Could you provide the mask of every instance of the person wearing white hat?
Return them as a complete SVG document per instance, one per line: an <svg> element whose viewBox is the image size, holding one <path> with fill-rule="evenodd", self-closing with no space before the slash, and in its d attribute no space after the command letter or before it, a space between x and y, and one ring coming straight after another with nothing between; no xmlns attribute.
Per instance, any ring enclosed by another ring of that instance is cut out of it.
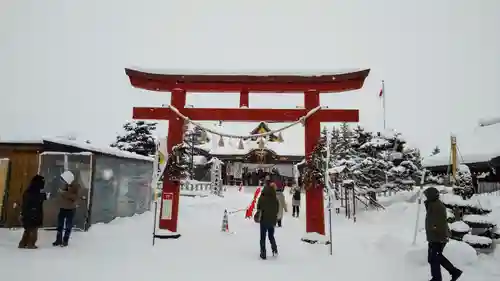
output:
<svg viewBox="0 0 500 281"><path fill-rule="evenodd" d="M60 207L58 216L57 231L57 235L56 240L53 244L53 246L60 246L64 247L68 246L69 241L73 224L73 220L76 210L77 206L77 202L79 198L79 187L75 180L73 173L69 171L65 171L60 177L64 184L64 188L59 190L59 199L58 197Z"/></svg>

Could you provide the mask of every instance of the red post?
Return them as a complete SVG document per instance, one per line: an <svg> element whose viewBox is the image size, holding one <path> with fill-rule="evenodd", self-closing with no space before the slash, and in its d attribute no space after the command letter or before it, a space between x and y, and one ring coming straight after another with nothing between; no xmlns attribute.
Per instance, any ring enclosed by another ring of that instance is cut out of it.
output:
<svg viewBox="0 0 500 281"><path fill-rule="evenodd" d="M240 93L240 97L239 106L240 108L245 107L249 108L249 91L247 90L241 90Z"/></svg>
<svg viewBox="0 0 500 281"><path fill-rule="evenodd" d="M161 200L159 228L168 230L172 232L177 232L178 215L179 209L180 186L179 182L173 182L165 177L163 183L163 192ZM174 146L182 142L184 121L179 117L173 114L169 119L169 124L167 142L167 155L170 155ZM179 110L181 111L184 109L186 101L186 91L182 89L174 89L171 93L171 104Z"/></svg>
<svg viewBox="0 0 500 281"><path fill-rule="evenodd" d="M323 190L323 186L311 186L306 193L306 232L315 232L324 235L325 233L324 211ZM308 118L305 123L305 155L306 157L311 154L320 136L321 125L317 115L314 114ZM314 90L309 90L304 93L304 105L306 110L310 110L315 108L320 105L320 96L318 91Z"/></svg>

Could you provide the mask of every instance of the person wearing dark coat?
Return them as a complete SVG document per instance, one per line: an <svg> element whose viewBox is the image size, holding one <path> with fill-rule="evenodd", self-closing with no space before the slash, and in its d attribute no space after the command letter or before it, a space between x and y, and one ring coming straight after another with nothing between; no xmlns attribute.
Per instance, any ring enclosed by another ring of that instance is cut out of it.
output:
<svg viewBox="0 0 500 281"><path fill-rule="evenodd" d="M278 219L279 201L278 201L275 188L271 185L268 179L265 184L257 204L257 211L260 217L259 219L260 227L260 256L263 260L267 258L266 253L266 233L268 237L270 242L273 256L278 254L276 241L274 235L275 231L275 227Z"/></svg>
<svg viewBox="0 0 500 281"><path fill-rule="evenodd" d="M35 175L32 179L27 189L23 195L21 216L21 220L24 230L21 240L18 246L20 248L34 249L38 248L36 244L38 236L38 229L43 226L43 204L46 199L46 195L43 191L45 184L45 180L43 176Z"/></svg>
<svg viewBox="0 0 500 281"><path fill-rule="evenodd" d="M428 244L428 260L432 277L431 281L442 281L441 266L443 266L449 273L451 277L451 281L456 281L462 275L462 271L455 267L443 254L444 249L449 239L450 233L448 225L446 208L439 198L439 192L435 187L430 187L423 192L426 197L425 205L426 209L425 227Z"/></svg>
<svg viewBox="0 0 500 281"><path fill-rule="evenodd" d="M295 187L294 190L292 197L292 216L295 217L299 217L300 207L301 195L301 191L299 187Z"/></svg>

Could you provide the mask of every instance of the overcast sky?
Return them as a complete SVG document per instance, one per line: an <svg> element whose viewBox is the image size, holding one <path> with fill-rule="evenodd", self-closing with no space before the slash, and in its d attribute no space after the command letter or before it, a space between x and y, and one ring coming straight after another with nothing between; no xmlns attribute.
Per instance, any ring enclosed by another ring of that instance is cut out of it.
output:
<svg viewBox="0 0 500 281"><path fill-rule="evenodd" d="M124 122L131 118L132 107L167 104L171 96L166 93L151 93L131 88L123 68L134 66L153 69L218 70L285 70L290 71L333 70L348 68L371 68L372 72L361 91L322 95L321 103L332 108L360 108L361 124L374 131L382 129L382 110L378 94L381 78L386 81L387 125L402 132L410 142L418 146L426 153L436 145L446 146L450 132L472 132L479 118L500 115L500 0L471 1L467 0L251 0L74 0L0 0L0 138L7 139L72 134L104 144L112 141ZM198 107L234 107L238 105L238 95L197 94L188 96L188 103ZM268 98L251 94L250 107L291 108L303 104L302 96L278 95ZM295 128L284 135L303 138L303 128ZM162 132L166 132L166 124L161 124Z"/></svg>

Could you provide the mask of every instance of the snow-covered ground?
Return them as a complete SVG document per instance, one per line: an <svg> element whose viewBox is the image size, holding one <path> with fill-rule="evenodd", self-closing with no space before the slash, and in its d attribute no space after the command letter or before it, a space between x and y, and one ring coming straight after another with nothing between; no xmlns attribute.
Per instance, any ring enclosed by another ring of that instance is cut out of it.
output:
<svg viewBox="0 0 500 281"><path fill-rule="evenodd" d="M401 280L414 281L429 280L423 224L419 233L417 246L411 246L416 214L416 204L401 200L392 200L385 211L359 211L356 224L342 215L333 215L333 256L328 255L328 246L307 244L300 241L304 233L304 212L299 219L292 218L290 212L285 215L283 228L278 228L276 234L280 255L277 259L263 261L258 258L259 228L252 220L244 220L244 212L233 213L229 218L229 228L232 234L220 232L224 209L233 210L245 208L253 198L251 188L239 193L236 188L230 188L224 198L213 196L202 198L181 197L180 226L182 237L177 240L157 240L156 246L151 246L152 212L130 218L118 219L108 224L94 225L88 233L75 233L69 248L53 248L51 244L55 233L40 231L39 250L20 250L16 248L21 231L0 230L0 260L2 275L5 280L108 280L232 280L284 280L291 281L325 277L337 280ZM491 281L500 279L500 251L487 255L477 256L471 248L462 242L450 242L445 252L451 260L464 270L463 281ZM492 196L489 200L494 211L500 212L500 199ZM446 281L447 274L443 273Z"/></svg>

